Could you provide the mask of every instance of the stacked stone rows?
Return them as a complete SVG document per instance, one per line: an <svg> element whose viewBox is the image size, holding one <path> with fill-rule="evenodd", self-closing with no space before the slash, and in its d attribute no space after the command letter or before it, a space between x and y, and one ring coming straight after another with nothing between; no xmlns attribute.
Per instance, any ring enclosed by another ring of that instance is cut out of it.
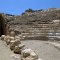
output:
<svg viewBox="0 0 60 60"><path fill-rule="evenodd" d="M51 22L46 23L42 22L41 24L33 25L35 26L30 26L24 30L26 30L24 33L23 31L21 35L23 36L23 39L30 40L28 39L32 40L30 39L36 40L34 39L38 40L42 40L46 41L44 40L56 41L60 41L60 20L54 20Z"/></svg>

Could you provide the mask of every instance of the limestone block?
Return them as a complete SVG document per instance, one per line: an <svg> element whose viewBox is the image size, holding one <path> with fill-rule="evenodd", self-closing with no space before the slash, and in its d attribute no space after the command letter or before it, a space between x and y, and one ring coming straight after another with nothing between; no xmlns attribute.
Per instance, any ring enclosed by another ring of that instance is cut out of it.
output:
<svg viewBox="0 0 60 60"><path fill-rule="evenodd" d="M35 59L30 56L29 56L25 58L20 59L23 60L39 60L39 59ZM42 59L40 59L40 60L41 60Z"/></svg>
<svg viewBox="0 0 60 60"><path fill-rule="evenodd" d="M15 37L16 34L15 33L14 29L9 28L11 29L9 29L9 34L11 37Z"/></svg>
<svg viewBox="0 0 60 60"><path fill-rule="evenodd" d="M10 49L13 50L14 50L16 45L17 46L22 43L18 40L13 40L11 41L10 42Z"/></svg>
<svg viewBox="0 0 60 60"><path fill-rule="evenodd" d="M14 42L15 44L15 41L13 40L11 41L10 42L10 49L13 50L14 50L15 46Z"/></svg>
<svg viewBox="0 0 60 60"><path fill-rule="evenodd" d="M35 52L32 51L30 54L31 57L35 59L32 60L37 60L38 58L38 57Z"/></svg>
<svg viewBox="0 0 60 60"><path fill-rule="evenodd" d="M32 59L29 55L29 57L23 58L20 60L33 60L33 57Z"/></svg>
<svg viewBox="0 0 60 60"><path fill-rule="evenodd" d="M4 35L3 36L2 34L1 39L3 42L6 36Z"/></svg>
<svg viewBox="0 0 60 60"><path fill-rule="evenodd" d="M19 54L21 54L21 50L23 49L21 49L17 46L15 46L14 51L14 53Z"/></svg>
<svg viewBox="0 0 60 60"><path fill-rule="evenodd" d="M30 56L30 49L24 49L26 50L22 50L21 55L22 58L26 58L26 57Z"/></svg>
<svg viewBox="0 0 60 60"><path fill-rule="evenodd" d="M19 40L15 40L14 44L17 45L21 44L21 41Z"/></svg>
<svg viewBox="0 0 60 60"><path fill-rule="evenodd" d="M15 41L16 40L11 40L10 43L11 46Z"/></svg>
<svg viewBox="0 0 60 60"><path fill-rule="evenodd" d="M10 38L8 34L5 38L5 42Z"/></svg>
<svg viewBox="0 0 60 60"><path fill-rule="evenodd" d="M32 60L38 60L38 57L33 50L29 49L24 49L26 50L22 50L21 55L21 59L24 60L24 59L27 60L31 59Z"/></svg>
<svg viewBox="0 0 60 60"><path fill-rule="evenodd" d="M10 41L14 40L14 37L6 36L5 40L8 46L10 43Z"/></svg>
<svg viewBox="0 0 60 60"><path fill-rule="evenodd" d="M24 44L20 44L17 46L21 49L26 46Z"/></svg>
<svg viewBox="0 0 60 60"><path fill-rule="evenodd" d="M15 36L15 39L20 40L20 37L19 36Z"/></svg>
<svg viewBox="0 0 60 60"><path fill-rule="evenodd" d="M12 40L16 40L15 39L14 37L10 37L11 42Z"/></svg>
<svg viewBox="0 0 60 60"><path fill-rule="evenodd" d="M22 48L26 45L22 44L18 44L20 45L15 46L14 51L14 53L21 54Z"/></svg>

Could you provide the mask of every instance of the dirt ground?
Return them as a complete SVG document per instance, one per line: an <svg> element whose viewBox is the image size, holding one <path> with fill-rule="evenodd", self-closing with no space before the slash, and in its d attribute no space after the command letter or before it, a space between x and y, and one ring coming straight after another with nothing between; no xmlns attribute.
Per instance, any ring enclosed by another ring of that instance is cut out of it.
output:
<svg viewBox="0 0 60 60"><path fill-rule="evenodd" d="M20 60L20 55L17 55L13 53L14 52L9 49L9 45L8 47L5 42L1 41L0 42L0 60Z"/></svg>
<svg viewBox="0 0 60 60"><path fill-rule="evenodd" d="M40 58L43 60L60 60L60 51L52 45L47 43L49 42L48 41L44 41L36 40L26 40L21 42L24 43L26 46L26 48L30 48L36 52L36 53L39 57Z"/></svg>
<svg viewBox="0 0 60 60"><path fill-rule="evenodd" d="M26 41L20 41L27 46L24 48L30 48L36 52L36 53L39 57L40 58L43 60L60 60L60 51L51 44L46 43L49 41L45 41L35 40L24 40ZM9 48L9 46L7 46L5 42L1 41L0 42L0 60L20 60L21 56L20 58L20 55L17 55L12 52Z"/></svg>

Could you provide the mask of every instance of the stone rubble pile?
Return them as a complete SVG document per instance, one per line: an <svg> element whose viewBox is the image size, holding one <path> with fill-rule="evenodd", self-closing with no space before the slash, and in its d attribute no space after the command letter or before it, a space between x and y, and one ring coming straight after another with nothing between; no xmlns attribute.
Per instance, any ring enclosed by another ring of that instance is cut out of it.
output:
<svg viewBox="0 0 60 60"><path fill-rule="evenodd" d="M21 54L21 60L39 60L38 57L33 50L29 49L22 49L26 46L25 45L21 43L20 38L19 36L15 36L15 32L12 30L10 30L8 35L3 35L1 36L1 40L6 42L7 46L8 44L10 48L14 53L19 54Z"/></svg>

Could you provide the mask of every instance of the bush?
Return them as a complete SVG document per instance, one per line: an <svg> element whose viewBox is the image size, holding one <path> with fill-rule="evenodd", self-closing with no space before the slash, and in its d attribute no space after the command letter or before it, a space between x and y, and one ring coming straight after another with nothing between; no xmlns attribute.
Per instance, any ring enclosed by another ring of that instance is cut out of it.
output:
<svg viewBox="0 0 60 60"><path fill-rule="evenodd" d="M30 9L29 9L24 12L34 12L34 10Z"/></svg>

